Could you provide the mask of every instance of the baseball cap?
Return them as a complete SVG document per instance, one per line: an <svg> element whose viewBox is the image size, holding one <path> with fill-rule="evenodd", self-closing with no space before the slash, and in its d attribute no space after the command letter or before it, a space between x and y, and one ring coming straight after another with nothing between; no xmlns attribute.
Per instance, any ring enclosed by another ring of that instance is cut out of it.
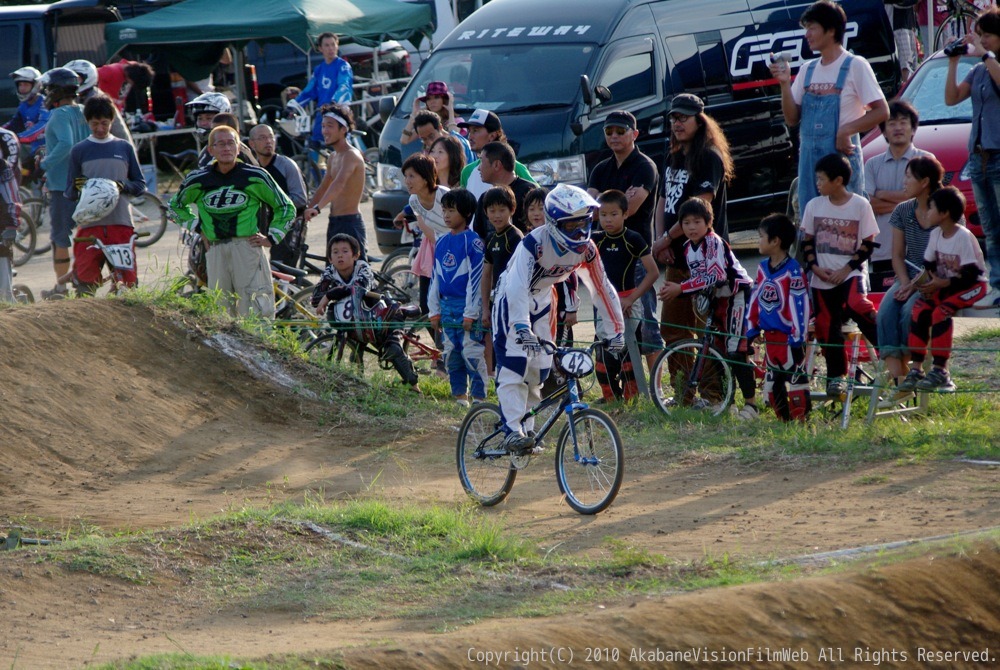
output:
<svg viewBox="0 0 1000 670"><path fill-rule="evenodd" d="M676 113L690 116L694 116L703 112L705 106L702 100L698 97L689 93L684 93L674 96L668 114L672 114Z"/></svg>
<svg viewBox="0 0 1000 670"><path fill-rule="evenodd" d="M621 110L612 112L605 118L604 127L620 127L632 130L636 130L636 120L633 114L627 111Z"/></svg>
<svg viewBox="0 0 1000 670"><path fill-rule="evenodd" d="M479 126L485 127L490 132L494 132L503 129L499 118L494 112L483 109L476 109L465 121L458 123L458 126L464 128Z"/></svg>

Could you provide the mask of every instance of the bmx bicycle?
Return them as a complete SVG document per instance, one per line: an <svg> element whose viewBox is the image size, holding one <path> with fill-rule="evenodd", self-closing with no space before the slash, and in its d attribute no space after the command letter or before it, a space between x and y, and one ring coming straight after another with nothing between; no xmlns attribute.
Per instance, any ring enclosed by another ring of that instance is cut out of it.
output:
<svg viewBox="0 0 1000 670"><path fill-rule="evenodd" d="M456 450L457 469L462 486L469 495L483 506L493 506L503 501L511 490L518 471L525 468L541 446L544 438L565 413L567 420L559 435L555 452L555 472L559 489L568 505L580 514L592 515L602 511L612 504L620 488L624 473L624 456L622 440L614 420L604 412L589 407L581 398L579 379L594 372L593 348L602 344L598 342L586 349L563 348L543 339L540 343L546 353L553 354L554 368L564 376L561 384L521 418L521 422L554 409L534 436L534 447L514 453L504 447L504 423L498 406L491 403L477 403L470 408L460 428Z"/></svg>

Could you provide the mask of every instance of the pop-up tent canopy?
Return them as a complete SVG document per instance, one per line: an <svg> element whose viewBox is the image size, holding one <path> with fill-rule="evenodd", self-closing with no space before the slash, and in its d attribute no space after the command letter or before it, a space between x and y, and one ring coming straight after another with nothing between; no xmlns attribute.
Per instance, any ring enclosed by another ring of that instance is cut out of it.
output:
<svg viewBox="0 0 1000 670"><path fill-rule="evenodd" d="M203 78L218 61L222 49L229 44L241 46L250 41L289 41L305 52L309 51L314 40L323 32L335 32L344 40L374 47L386 39L419 40L419 36L432 34L433 14L431 6L391 0L186 0L131 20L106 24L105 33L110 55L128 47L144 51L156 50L166 52L173 67L190 79Z"/></svg>

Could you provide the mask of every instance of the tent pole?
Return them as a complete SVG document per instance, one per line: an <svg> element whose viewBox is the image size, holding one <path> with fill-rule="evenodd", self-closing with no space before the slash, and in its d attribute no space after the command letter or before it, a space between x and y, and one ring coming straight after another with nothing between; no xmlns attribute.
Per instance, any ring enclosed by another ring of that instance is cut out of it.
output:
<svg viewBox="0 0 1000 670"><path fill-rule="evenodd" d="M242 105L245 98L245 68L244 51L233 46L235 67L237 73L235 85L235 102L236 116L241 129L244 125L244 109Z"/></svg>

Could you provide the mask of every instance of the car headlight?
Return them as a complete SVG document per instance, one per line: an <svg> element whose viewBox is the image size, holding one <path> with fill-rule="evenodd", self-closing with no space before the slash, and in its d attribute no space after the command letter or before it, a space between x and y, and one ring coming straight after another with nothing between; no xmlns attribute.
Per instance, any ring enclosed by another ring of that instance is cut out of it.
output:
<svg viewBox="0 0 1000 670"><path fill-rule="evenodd" d="M557 183L587 183L587 173L584 155L575 155L564 157L540 160L530 163L527 168L540 186L551 186Z"/></svg>
<svg viewBox="0 0 1000 670"><path fill-rule="evenodd" d="M964 166L959 175L959 179L966 182L971 181L970 169L971 159Z"/></svg>
<svg viewBox="0 0 1000 670"><path fill-rule="evenodd" d="M377 189L383 191L389 191L404 190L402 173L399 167L389 164L377 163Z"/></svg>

